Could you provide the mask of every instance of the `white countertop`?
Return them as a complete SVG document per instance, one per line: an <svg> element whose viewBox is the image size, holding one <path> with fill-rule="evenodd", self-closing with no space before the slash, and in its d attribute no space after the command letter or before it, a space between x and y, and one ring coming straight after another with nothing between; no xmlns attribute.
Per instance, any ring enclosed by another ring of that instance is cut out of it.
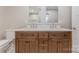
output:
<svg viewBox="0 0 79 59"><path fill-rule="evenodd" d="M20 28L16 29L9 29L5 31L73 31L71 29L59 28L53 28L55 29L51 28Z"/></svg>

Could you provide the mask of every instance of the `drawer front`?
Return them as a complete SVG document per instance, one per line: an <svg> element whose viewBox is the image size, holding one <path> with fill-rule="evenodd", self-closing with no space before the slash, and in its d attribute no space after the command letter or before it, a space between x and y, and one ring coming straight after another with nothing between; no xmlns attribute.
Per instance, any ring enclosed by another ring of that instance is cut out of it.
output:
<svg viewBox="0 0 79 59"><path fill-rule="evenodd" d="M70 32L63 32L63 37L66 38L72 38L72 33Z"/></svg>
<svg viewBox="0 0 79 59"><path fill-rule="evenodd" d="M16 32L16 38L24 39L27 38L37 38L38 37L38 33L36 32Z"/></svg>
<svg viewBox="0 0 79 59"><path fill-rule="evenodd" d="M48 32L39 32L39 38L48 38Z"/></svg>
<svg viewBox="0 0 79 59"><path fill-rule="evenodd" d="M34 41L39 39L36 38L27 38L23 39L18 39L16 40L21 40L26 41L24 40L29 41Z"/></svg>
<svg viewBox="0 0 79 59"><path fill-rule="evenodd" d="M49 32L49 38L61 38L63 34L60 32Z"/></svg>
<svg viewBox="0 0 79 59"><path fill-rule="evenodd" d="M50 32L49 34L49 38L71 38L71 32Z"/></svg>

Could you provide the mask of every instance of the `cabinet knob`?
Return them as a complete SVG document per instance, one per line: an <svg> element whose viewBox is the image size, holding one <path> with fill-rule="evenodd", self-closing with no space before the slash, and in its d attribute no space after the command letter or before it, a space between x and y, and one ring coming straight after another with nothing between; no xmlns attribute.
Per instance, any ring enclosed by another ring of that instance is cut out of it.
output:
<svg viewBox="0 0 79 59"><path fill-rule="evenodd" d="M64 36L67 36L65 33Z"/></svg>
<svg viewBox="0 0 79 59"><path fill-rule="evenodd" d="M54 33L52 36L56 36Z"/></svg>
<svg viewBox="0 0 79 59"><path fill-rule="evenodd" d="M25 43L30 43L30 41L25 41Z"/></svg>
<svg viewBox="0 0 79 59"><path fill-rule="evenodd" d="M74 28L73 26L73 30L76 30L75 26Z"/></svg>
<svg viewBox="0 0 79 59"><path fill-rule="evenodd" d="M61 43L61 41L58 41L58 43Z"/></svg>
<svg viewBox="0 0 79 59"><path fill-rule="evenodd" d="M31 35L34 36L34 34Z"/></svg>

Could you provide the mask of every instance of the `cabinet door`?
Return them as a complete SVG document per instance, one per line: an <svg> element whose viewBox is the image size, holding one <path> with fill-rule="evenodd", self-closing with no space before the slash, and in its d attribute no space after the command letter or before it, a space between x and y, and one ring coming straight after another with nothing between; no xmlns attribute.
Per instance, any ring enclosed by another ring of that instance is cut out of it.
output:
<svg viewBox="0 0 79 59"><path fill-rule="evenodd" d="M39 47L38 51L41 53L47 53L48 51L48 39L44 38L40 38L39 40L38 49Z"/></svg>
<svg viewBox="0 0 79 59"><path fill-rule="evenodd" d="M71 40L69 39L65 39L63 40L62 41L62 52L67 53L71 52Z"/></svg>
<svg viewBox="0 0 79 59"><path fill-rule="evenodd" d="M71 43L69 39L61 39L63 40L58 40L58 46L57 44L58 48L58 53L67 53L71 52Z"/></svg>
<svg viewBox="0 0 79 59"><path fill-rule="evenodd" d="M52 53L57 53L58 52L57 49L58 45L57 47L57 39L52 38L50 39L49 40L49 52L51 53L54 52Z"/></svg>
<svg viewBox="0 0 79 59"><path fill-rule="evenodd" d="M22 53L27 53L25 52L29 53L33 53L37 52L38 48L38 41L35 39L30 39L32 38L28 39L21 39L20 41L20 39L16 41L18 50L17 52Z"/></svg>

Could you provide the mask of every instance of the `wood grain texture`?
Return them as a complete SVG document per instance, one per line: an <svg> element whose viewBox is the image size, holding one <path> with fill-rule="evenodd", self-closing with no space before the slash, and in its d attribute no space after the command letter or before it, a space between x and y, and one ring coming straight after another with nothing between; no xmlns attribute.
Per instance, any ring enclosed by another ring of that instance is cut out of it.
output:
<svg viewBox="0 0 79 59"><path fill-rule="evenodd" d="M31 32L23 31L17 31L16 34L16 41L15 39L16 45L15 44L16 48L17 49L15 49L17 53L68 53L72 52L72 33L70 32L55 32L45 31L41 31L37 32L39 31L34 32L30 31Z"/></svg>

